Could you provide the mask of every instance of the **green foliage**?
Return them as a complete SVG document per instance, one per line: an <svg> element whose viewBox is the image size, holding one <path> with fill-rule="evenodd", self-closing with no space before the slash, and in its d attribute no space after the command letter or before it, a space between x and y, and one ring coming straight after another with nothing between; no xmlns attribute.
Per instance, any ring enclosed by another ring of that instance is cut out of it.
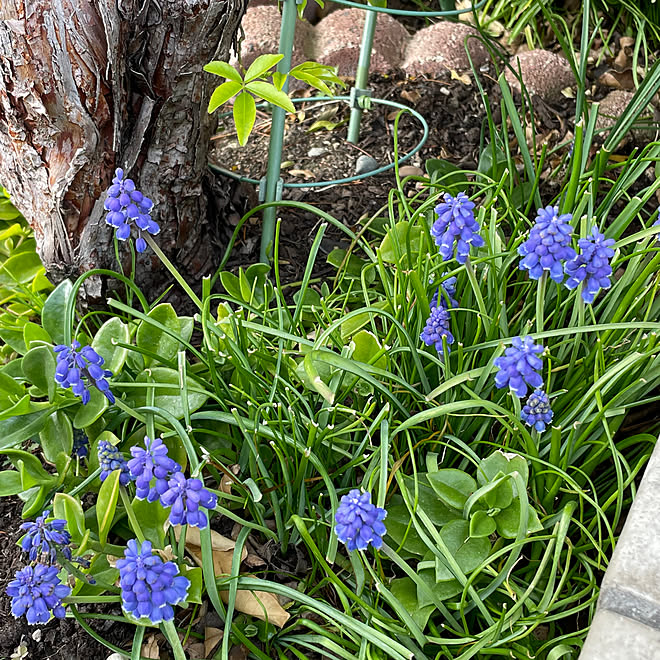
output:
<svg viewBox="0 0 660 660"><path fill-rule="evenodd" d="M280 54L264 54L255 59L243 74L226 62L220 61L212 61L204 67L205 71L227 79L215 89L209 101L208 112L212 113L232 98L234 99L232 112L238 140L242 146L246 144L256 119L256 99L265 101L292 113L295 112L294 104L282 89L289 75L304 82L328 95L332 95L332 86L337 85L343 87L344 83L337 77L335 68L313 62L305 62L288 71L273 70L284 57ZM266 82L268 77L272 78L272 83Z"/></svg>

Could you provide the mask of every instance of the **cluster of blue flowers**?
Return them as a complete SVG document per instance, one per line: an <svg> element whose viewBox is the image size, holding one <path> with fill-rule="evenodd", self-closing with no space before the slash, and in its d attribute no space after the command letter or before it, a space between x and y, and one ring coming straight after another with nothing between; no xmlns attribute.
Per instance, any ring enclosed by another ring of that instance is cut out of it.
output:
<svg viewBox="0 0 660 660"><path fill-rule="evenodd" d="M448 192L444 196L444 200L434 209L438 217L430 230L439 248L439 252L445 262L455 256L456 260L461 264L465 264L467 260L471 246L480 247L484 245L484 240L480 235L480 227L475 218L473 210L475 205L464 192L460 192L454 199Z"/></svg>
<svg viewBox="0 0 660 660"><path fill-rule="evenodd" d="M378 550L382 545L382 537L386 532L386 528L383 522L387 515L385 509L378 507L371 503L371 495L367 492L361 493L356 488L341 498L335 517L336 524L335 529L339 541L346 544L348 550L365 550L370 544Z"/></svg>
<svg viewBox="0 0 660 660"><path fill-rule="evenodd" d="M440 305L436 307L431 307L431 312L426 322L426 324L420 336L421 340L428 346L434 346L437 352L442 356L444 351L443 342L443 337L447 345L447 353L451 352L448 346L454 343L454 338L450 330L450 317L448 311Z"/></svg>
<svg viewBox="0 0 660 660"><path fill-rule="evenodd" d="M68 585L62 584L58 575L58 567L38 563L34 566L27 566L16 573L14 580L9 583L5 592L12 598L11 609L12 613L15 618L25 615L29 625L47 623L53 615L58 618L65 618L65 610L61 600L70 595L71 589Z"/></svg>
<svg viewBox="0 0 660 660"><path fill-rule="evenodd" d="M174 616L173 606L185 600L191 583L185 576L179 575L179 568L171 561L164 562L158 555L153 553L151 541L143 541L140 548L135 538L128 541L124 557L116 562L116 567L119 568L122 605L123 609L137 619L148 618L153 624L172 620Z"/></svg>
<svg viewBox="0 0 660 660"><path fill-rule="evenodd" d="M72 452L75 457L82 458L86 458L89 453L89 438L81 429L74 429L73 438L73 445Z"/></svg>
<svg viewBox="0 0 660 660"><path fill-rule="evenodd" d="M113 375L111 371L103 368L104 360L91 346L81 347L80 341L74 340L70 346L62 345L56 345L54 349L57 360L55 375L55 381L62 387L66 389L71 388L75 395L81 397L83 404L87 404L90 399L89 385L93 385L104 394L111 404L116 401L109 387L107 379Z"/></svg>
<svg viewBox="0 0 660 660"><path fill-rule="evenodd" d="M36 561L40 555L47 555L52 564L56 561L58 548L64 556L71 561L72 554L69 545L71 541L70 535L66 528L66 520L56 519L46 522L50 511L46 510L33 522L26 522L20 525L20 529L27 531L20 543L22 549L28 553L30 561Z"/></svg>
<svg viewBox="0 0 660 660"><path fill-rule="evenodd" d="M608 239L594 226L592 230L592 235L577 242L581 252L575 258L565 264L565 271L568 278L564 285L571 290L583 283L581 295L585 302L591 304L601 289L608 289L611 285L609 277L613 274L610 264L610 260L614 255L614 251L611 246L615 243L614 239Z"/></svg>
<svg viewBox="0 0 660 660"><path fill-rule="evenodd" d="M455 298L456 292L456 284L457 278L453 276L443 281L434 294L430 302L430 308L441 307L444 309L454 308L458 307L458 302ZM440 295L441 291L440 292L441 287L443 291L443 295Z"/></svg>
<svg viewBox="0 0 660 660"><path fill-rule="evenodd" d="M152 200L136 189L134 182L130 179L124 179L124 171L118 167L115 172L115 176L112 180L112 184L108 189L104 207L108 212L105 221L116 229L115 236L120 240L125 241L131 235L131 223L134 222L137 228L138 237L135 244L136 249L140 254L146 250L147 244L142 235L142 230L154 235L159 233L160 229L157 223L151 218L150 214L154 205Z"/></svg>
<svg viewBox="0 0 660 660"><path fill-rule="evenodd" d="M512 345L506 349L504 355L495 359L494 364L499 370L494 378L497 388L509 387L512 393L521 399L527 395L527 385L534 388L540 388L543 384L543 380L538 372L542 368L543 363L539 356L544 352L544 346L535 343L530 335L523 338L515 336L512 340Z"/></svg>
<svg viewBox="0 0 660 660"><path fill-rule="evenodd" d="M551 423L554 414L551 409L549 399L546 393L541 389L536 389L529 397L521 412L521 419L530 426L534 427L537 431L542 432L546 430L546 425Z"/></svg>
<svg viewBox="0 0 660 660"><path fill-rule="evenodd" d="M579 254L570 245L573 228L570 224L572 218L571 214L559 214L558 206L549 206L544 209L539 209L536 221L530 232L529 238L517 249L522 258L518 267L522 270L527 270L531 279L539 279L546 271L556 283L563 283L565 274L568 278L564 284L571 290L582 284L581 296L585 302L591 304L600 290L609 288L612 271L610 261L615 252L611 247L615 243L614 239L607 239L594 225L590 236L578 240Z"/></svg>
<svg viewBox="0 0 660 660"><path fill-rule="evenodd" d="M217 503L217 496L206 489L199 478L185 478L179 464L168 456L166 446L160 438L152 439L145 435L144 447L131 447L132 457L128 462L115 446L106 441L100 441L98 447L99 462L102 470L100 476L101 481L105 480L109 474L115 470L122 471L118 481L124 486L133 479L136 483L136 497L152 502L158 500L163 507L170 508L169 520L172 525L181 525L185 524L203 529L208 525L208 517L200 508L214 509Z"/></svg>

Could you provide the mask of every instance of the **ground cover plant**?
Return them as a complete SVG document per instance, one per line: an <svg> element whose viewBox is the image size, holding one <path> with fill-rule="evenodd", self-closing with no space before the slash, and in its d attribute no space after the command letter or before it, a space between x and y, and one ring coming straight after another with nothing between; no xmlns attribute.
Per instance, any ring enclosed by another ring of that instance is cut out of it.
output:
<svg viewBox="0 0 660 660"><path fill-rule="evenodd" d="M94 270L51 287L34 252L34 241L6 197L0 204L3 365L1 369L0 495L20 497L24 522L17 540L25 560L5 590L14 615L35 625L70 616L110 650L137 659L146 655L150 637L170 657L259 658L577 658L595 606L598 584L657 436L657 420L632 430L629 413L657 404L660 379L659 219L655 198L660 182L645 184L644 171L657 165L660 143L654 142L619 159L609 159L660 86L660 66L651 67L630 106L597 150L597 107L579 90L573 150L555 176L558 195L544 199L539 183L546 151L531 148L524 136L533 108L525 94L517 101L502 76L501 121L490 115L478 171L465 171L437 158L426 163L426 176L397 177L388 198L357 234L331 213L308 204L282 200L278 207L303 209L321 221L300 283L280 279L278 221L271 264L249 264L231 272L226 266L243 225L269 205L256 206L241 219L217 268L196 292L161 251L154 205L121 168L102 198L118 255L148 252L161 260L195 312L185 315L160 298L149 300L135 283L136 259L131 272ZM349 247L329 254L335 277L315 283L313 273L323 236L331 225L349 237ZM103 309L87 309L78 303L84 280L98 275L114 279L120 288ZM94 629L99 617L134 625L132 644L120 648ZM577 73L584 69L594 26L583 21ZM546 14L567 49L573 42L557 17ZM208 632L197 624L210 611L219 623ZM249 74L225 90L238 93Z"/></svg>

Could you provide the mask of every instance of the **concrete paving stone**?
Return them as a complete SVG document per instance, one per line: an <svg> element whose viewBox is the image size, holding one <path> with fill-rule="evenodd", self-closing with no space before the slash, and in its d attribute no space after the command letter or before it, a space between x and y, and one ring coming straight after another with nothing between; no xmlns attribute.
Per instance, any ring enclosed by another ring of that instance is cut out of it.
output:
<svg viewBox="0 0 660 660"><path fill-rule="evenodd" d="M595 616L588 636L578 660L660 660L660 631L642 624L619 614L603 609L599 609Z"/></svg>

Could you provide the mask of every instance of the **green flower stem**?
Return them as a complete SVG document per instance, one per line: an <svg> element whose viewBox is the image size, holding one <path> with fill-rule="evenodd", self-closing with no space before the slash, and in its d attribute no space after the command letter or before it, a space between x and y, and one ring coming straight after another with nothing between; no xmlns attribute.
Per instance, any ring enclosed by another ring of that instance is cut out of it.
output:
<svg viewBox="0 0 660 660"><path fill-rule="evenodd" d="M153 249L154 253L158 256L161 261L170 272L174 278L184 290L199 309L202 310L202 303L182 276L162 251L156 242L146 233L144 237L149 246Z"/></svg>
<svg viewBox="0 0 660 660"><path fill-rule="evenodd" d="M133 509L127 490L124 486L120 486L120 495L128 516L132 528L140 544L146 540Z"/></svg>
<svg viewBox="0 0 660 660"><path fill-rule="evenodd" d="M478 284L475 272L472 266L470 257L468 255L465 265L466 272L475 296L476 297L478 306L484 327L487 338L490 337L491 319L487 312L483 296Z"/></svg>
<svg viewBox="0 0 660 660"><path fill-rule="evenodd" d="M544 316L545 294L547 279L547 272L544 272L538 282L536 301L536 323L537 333L542 333L544 328Z"/></svg>
<svg viewBox="0 0 660 660"><path fill-rule="evenodd" d="M81 596L70 596L62 599L62 602L68 604L102 603L120 602L120 595L100 595Z"/></svg>
<svg viewBox="0 0 660 660"><path fill-rule="evenodd" d="M184 651L173 621L162 622L160 627L164 635L168 640L172 649L173 655L175 660L186 660L186 656Z"/></svg>

